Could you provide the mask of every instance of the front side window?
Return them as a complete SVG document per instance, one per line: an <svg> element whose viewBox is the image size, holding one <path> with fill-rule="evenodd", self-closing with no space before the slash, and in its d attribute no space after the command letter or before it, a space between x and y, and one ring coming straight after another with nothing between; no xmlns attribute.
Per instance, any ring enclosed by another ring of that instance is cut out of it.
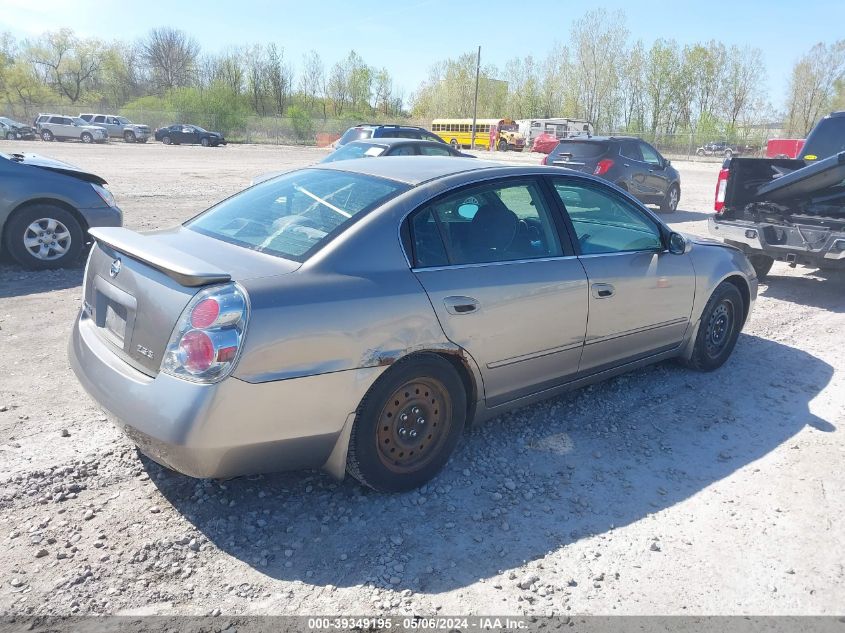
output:
<svg viewBox="0 0 845 633"><path fill-rule="evenodd" d="M428 204L411 219L411 239L415 255L415 266L461 265L511 261L559 256L563 254L554 221L535 182L499 182L466 189Z"/></svg>
<svg viewBox="0 0 845 633"><path fill-rule="evenodd" d="M645 142L640 142L639 147L643 157L644 162L661 167L663 161L655 149Z"/></svg>
<svg viewBox="0 0 845 633"><path fill-rule="evenodd" d="M423 145L419 147L421 155L438 156L450 156L452 155L447 146L443 145Z"/></svg>
<svg viewBox="0 0 845 633"><path fill-rule="evenodd" d="M626 200L618 197L609 191L564 179L556 178L553 182L555 191L560 198L573 225L575 234L581 253L586 255L632 251L663 251L661 235L658 225Z"/></svg>
<svg viewBox="0 0 845 633"><path fill-rule="evenodd" d="M187 228L223 241L261 252L303 262L312 253L341 233L359 217L405 190L406 186L396 182L353 173L323 169L306 169L297 171L260 183L233 196L186 223Z"/></svg>
<svg viewBox="0 0 845 633"><path fill-rule="evenodd" d="M412 156L417 154L414 145L400 145L402 146L394 147L389 153L390 156Z"/></svg>

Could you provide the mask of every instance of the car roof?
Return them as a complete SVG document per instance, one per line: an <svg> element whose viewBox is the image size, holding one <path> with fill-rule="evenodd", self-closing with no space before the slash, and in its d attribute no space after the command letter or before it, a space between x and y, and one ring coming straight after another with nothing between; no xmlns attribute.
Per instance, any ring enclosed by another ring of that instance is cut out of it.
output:
<svg viewBox="0 0 845 633"><path fill-rule="evenodd" d="M636 137L630 136L594 136L575 136L563 139L559 139L563 142L589 142L593 141L598 142L619 141L623 140L628 141L641 140Z"/></svg>
<svg viewBox="0 0 845 633"><path fill-rule="evenodd" d="M418 126L398 124L384 124L366 123L362 123L351 127L356 128L392 128L399 129L422 130L426 129Z"/></svg>
<svg viewBox="0 0 845 633"><path fill-rule="evenodd" d="M391 146L409 143L440 146L445 145L438 141L400 137L380 137L373 139L359 139L354 141L350 141L347 145L354 145L352 144L362 145L385 146Z"/></svg>
<svg viewBox="0 0 845 633"><path fill-rule="evenodd" d="M501 169L508 166L502 163L471 158L465 158L450 156L389 156L376 160L361 158L318 164L308 169L327 169L357 173L397 181L411 186L457 174L490 169Z"/></svg>

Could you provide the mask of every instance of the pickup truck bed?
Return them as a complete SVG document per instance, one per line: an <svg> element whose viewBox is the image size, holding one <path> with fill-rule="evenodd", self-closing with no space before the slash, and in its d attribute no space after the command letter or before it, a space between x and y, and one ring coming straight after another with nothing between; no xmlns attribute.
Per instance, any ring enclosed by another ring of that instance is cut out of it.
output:
<svg viewBox="0 0 845 633"><path fill-rule="evenodd" d="M760 278L766 275L775 259L794 265L800 264L820 268L845 268L845 151L808 165L803 160L781 159L754 159L734 158L727 163L727 168L722 170L717 195L717 213L709 221L709 232L744 251L756 269ZM720 191L724 191L723 208L719 208Z"/></svg>

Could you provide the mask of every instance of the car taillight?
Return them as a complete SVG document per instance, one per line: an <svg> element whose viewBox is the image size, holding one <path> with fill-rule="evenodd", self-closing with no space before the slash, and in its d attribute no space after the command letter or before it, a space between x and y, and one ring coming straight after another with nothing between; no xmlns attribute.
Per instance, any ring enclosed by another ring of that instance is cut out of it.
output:
<svg viewBox="0 0 845 633"><path fill-rule="evenodd" d="M249 305L246 292L235 283L205 288L199 292L190 302L181 315L174 329L164 355L161 368L163 372L189 381L205 383L217 382L230 374L234 367L241 349L249 313Z"/></svg>
<svg viewBox="0 0 845 633"><path fill-rule="evenodd" d="M718 215L724 211L724 205L729 174L729 169L721 169L718 176L715 196L714 209Z"/></svg>
<svg viewBox="0 0 845 633"><path fill-rule="evenodd" d="M594 171L594 175L604 175L613 167L614 161L610 159L601 159L598 163Z"/></svg>

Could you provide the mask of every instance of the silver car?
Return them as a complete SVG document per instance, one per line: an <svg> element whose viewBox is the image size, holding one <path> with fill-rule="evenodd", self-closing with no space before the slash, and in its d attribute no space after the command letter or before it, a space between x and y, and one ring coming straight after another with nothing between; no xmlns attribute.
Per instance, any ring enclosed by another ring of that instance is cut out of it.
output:
<svg viewBox="0 0 845 633"><path fill-rule="evenodd" d="M727 361L758 294L753 269L741 251L718 243L675 233L631 196L591 176L549 167L508 167L480 160L431 157L392 157L334 162L291 172L246 189L178 227L142 234L119 228L98 228L85 274L83 306L74 327L69 349L72 367L87 390L148 457L194 477L227 477L287 469L322 468L340 479L347 471L364 484L381 491L407 490L427 482L447 462L465 427L517 407L663 359L677 358L696 370L713 370Z"/></svg>

